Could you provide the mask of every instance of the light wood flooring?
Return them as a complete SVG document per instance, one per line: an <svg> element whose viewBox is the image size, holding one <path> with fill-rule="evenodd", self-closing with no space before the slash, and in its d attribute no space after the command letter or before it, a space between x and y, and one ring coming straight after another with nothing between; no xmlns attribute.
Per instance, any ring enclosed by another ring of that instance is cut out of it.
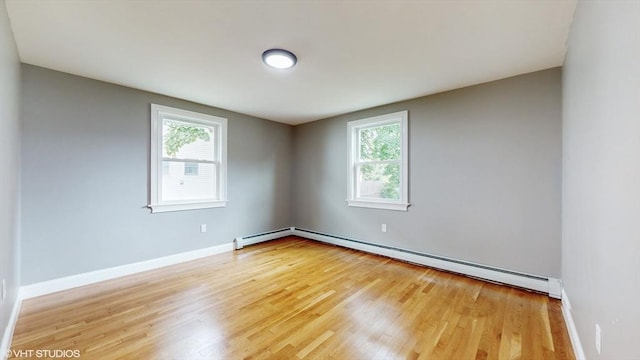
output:
<svg viewBox="0 0 640 360"><path fill-rule="evenodd" d="M31 350L78 350L81 359L366 359L574 359L561 313L560 302L542 295L405 263L386 258L294 237L289 237L252 246L236 251L24 301L11 346L12 352Z"/></svg>

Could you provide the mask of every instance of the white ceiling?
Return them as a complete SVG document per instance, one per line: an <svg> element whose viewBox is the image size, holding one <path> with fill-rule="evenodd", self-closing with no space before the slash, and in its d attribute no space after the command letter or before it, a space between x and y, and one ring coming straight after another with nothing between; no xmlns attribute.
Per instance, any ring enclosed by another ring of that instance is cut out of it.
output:
<svg viewBox="0 0 640 360"><path fill-rule="evenodd" d="M219 1L69 0L6 0L7 7L21 58L26 63L189 100L285 123L297 124L348 112L563 65L567 36L577 0L425 0L421 1L363 0ZM287 49L298 55L298 64L289 72L267 68L261 61L261 52L273 46Z"/></svg>

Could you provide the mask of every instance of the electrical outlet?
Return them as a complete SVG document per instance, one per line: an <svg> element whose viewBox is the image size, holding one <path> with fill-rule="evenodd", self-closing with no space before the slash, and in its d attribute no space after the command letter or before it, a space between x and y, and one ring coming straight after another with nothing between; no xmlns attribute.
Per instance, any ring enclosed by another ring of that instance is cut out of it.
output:
<svg viewBox="0 0 640 360"><path fill-rule="evenodd" d="M6 279L2 279L1 300L4 300L6 297Z"/></svg>
<svg viewBox="0 0 640 360"><path fill-rule="evenodd" d="M600 324L595 324L595 346L598 354L601 354L602 344L602 338L601 329L599 325Z"/></svg>
<svg viewBox="0 0 640 360"><path fill-rule="evenodd" d="M381 231L384 233L386 233L387 229L387 225L386 224L382 224L381 227Z"/></svg>
<svg viewBox="0 0 640 360"><path fill-rule="evenodd" d="M201 224L200 227L200 232L202 233L206 233L207 229L207 225L205 224Z"/></svg>

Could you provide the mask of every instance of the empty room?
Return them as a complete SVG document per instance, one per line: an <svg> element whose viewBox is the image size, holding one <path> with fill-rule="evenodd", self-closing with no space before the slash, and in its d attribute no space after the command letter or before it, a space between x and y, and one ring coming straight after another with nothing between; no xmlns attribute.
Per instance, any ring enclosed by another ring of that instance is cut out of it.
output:
<svg viewBox="0 0 640 360"><path fill-rule="evenodd" d="M0 0L0 359L589 359L640 360L640 107L640 0L264 0Z"/></svg>

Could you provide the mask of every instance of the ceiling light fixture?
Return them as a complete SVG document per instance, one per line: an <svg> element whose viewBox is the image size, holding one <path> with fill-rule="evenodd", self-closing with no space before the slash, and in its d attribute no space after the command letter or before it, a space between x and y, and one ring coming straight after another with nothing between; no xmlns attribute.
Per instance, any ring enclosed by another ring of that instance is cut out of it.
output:
<svg viewBox="0 0 640 360"><path fill-rule="evenodd" d="M262 57L264 63L271 67L278 69L288 69L293 67L297 62L297 58L292 52L282 49L270 49L263 52Z"/></svg>

